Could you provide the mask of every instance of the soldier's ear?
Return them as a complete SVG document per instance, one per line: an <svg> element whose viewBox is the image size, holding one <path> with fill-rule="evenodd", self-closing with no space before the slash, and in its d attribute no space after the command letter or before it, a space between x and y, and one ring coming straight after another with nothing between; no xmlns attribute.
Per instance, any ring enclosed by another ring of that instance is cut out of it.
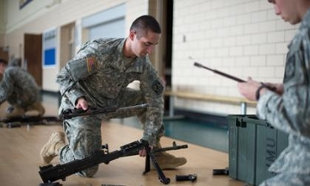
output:
<svg viewBox="0 0 310 186"><path fill-rule="evenodd" d="M130 41L131 39L133 41L136 34L136 31L132 30L131 30L129 34Z"/></svg>

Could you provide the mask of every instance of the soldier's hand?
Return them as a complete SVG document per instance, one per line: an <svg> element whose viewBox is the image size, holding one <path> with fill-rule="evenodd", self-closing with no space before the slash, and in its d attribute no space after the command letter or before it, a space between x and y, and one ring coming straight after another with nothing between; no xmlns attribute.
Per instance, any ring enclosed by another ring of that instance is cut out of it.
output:
<svg viewBox="0 0 310 186"><path fill-rule="evenodd" d="M147 154L145 149L141 149L140 151L139 149L139 156L141 157L145 157L146 155Z"/></svg>
<svg viewBox="0 0 310 186"><path fill-rule="evenodd" d="M77 102L75 107L76 109L80 109L87 110L88 108L88 104L84 97L80 97L82 98L79 98Z"/></svg>
<svg viewBox="0 0 310 186"><path fill-rule="evenodd" d="M139 150L139 155L140 157L144 157L148 154L147 153L145 149L144 147L143 149ZM150 150L154 149L153 148L153 146L149 146Z"/></svg>
<svg viewBox="0 0 310 186"><path fill-rule="evenodd" d="M256 81L252 80L253 79L249 77L247 81L245 82L238 83L238 87L240 94L241 94L246 98L249 100L254 101L256 101L256 93L257 89L261 86L261 83Z"/></svg>

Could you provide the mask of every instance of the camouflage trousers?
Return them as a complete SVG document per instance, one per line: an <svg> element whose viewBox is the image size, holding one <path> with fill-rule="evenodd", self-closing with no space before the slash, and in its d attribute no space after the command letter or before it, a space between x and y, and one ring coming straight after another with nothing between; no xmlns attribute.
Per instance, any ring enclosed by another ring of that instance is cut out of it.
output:
<svg viewBox="0 0 310 186"><path fill-rule="evenodd" d="M310 185L310 174L305 174L287 173L281 173L271 178L266 180L258 186L306 186Z"/></svg>
<svg viewBox="0 0 310 186"><path fill-rule="evenodd" d="M61 149L59 155L60 159L60 163L65 163L70 162L77 159L82 159L89 156L96 150L102 150L101 125L102 118L103 119L120 118L124 118L133 116L137 116L139 120L142 124L144 129L144 126L146 119L146 108L138 108L140 109L127 110L111 113L104 115L95 115L89 116L77 117L67 120L63 122L65 133L68 140L68 144ZM116 100L119 107L134 105L145 103L140 91L127 91L125 97L120 99ZM86 170L79 172L78 175L86 177L92 177L98 170L99 166L95 166ZM158 139L163 136L164 132L164 128L162 127L158 135ZM122 134L118 135L121 139Z"/></svg>

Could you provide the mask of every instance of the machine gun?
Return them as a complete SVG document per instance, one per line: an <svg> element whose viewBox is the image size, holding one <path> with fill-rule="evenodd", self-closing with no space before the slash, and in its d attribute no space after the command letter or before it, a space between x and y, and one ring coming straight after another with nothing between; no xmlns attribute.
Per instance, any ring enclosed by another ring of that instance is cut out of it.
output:
<svg viewBox="0 0 310 186"><path fill-rule="evenodd" d="M62 122L62 119L59 118L54 116L16 116L14 117L8 118L0 121L1 122L5 124L9 128L21 127L21 124L34 125L45 125L51 122Z"/></svg>
<svg viewBox="0 0 310 186"><path fill-rule="evenodd" d="M120 150L117 150L110 153L108 152L107 147L105 148L104 146L103 150L99 150L95 151L92 155L83 159L77 160L72 161L64 164L59 164L55 166L51 165L40 167L40 169L39 173L43 182L46 183L54 182L55 181L61 179L64 181L66 178L68 176L99 164L102 163L108 164L111 161L116 159L128 155L126 154L138 153L139 150L147 146L149 146L148 145L147 141L142 140L140 141L135 141L133 142L120 147Z"/></svg>
<svg viewBox="0 0 310 186"><path fill-rule="evenodd" d="M134 109L147 107L147 104L141 104L139 105L130 106L124 107L117 107L99 108L100 109L91 107L87 110L86 111L81 109L69 109L62 112L60 116L63 119L70 119L74 117L80 116L91 115L102 114L106 113L113 112L130 109Z"/></svg>
<svg viewBox="0 0 310 186"><path fill-rule="evenodd" d="M39 175L44 183L40 185L51 185L55 181L61 179L64 181L66 177L73 174L86 169L102 163L108 164L111 161L123 157L137 155L140 149L145 148L147 155L146 162L150 162L151 160L158 174L159 179L162 183L166 184L170 183L170 179L165 177L165 176L158 164L154 156L154 152L155 153L168 150L175 150L183 148L187 148L187 145L177 146L175 142L173 146L165 148L160 148L155 151L153 152L150 148L148 142L144 140L136 141L120 147L120 150L117 150L110 153L109 154L108 145L103 146L103 150L99 150L94 152L94 154L86 158L80 160L76 160L64 164L60 164L55 166L51 165L40 167ZM150 168L148 166L148 172ZM145 171L143 174L147 172Z"/></svg>
<svg viewBox="0 0 310 186"><path fill-rule="evenodd" d="M120 147L120 150L109 153L108 149L108 145L104 146L102 150L95 151L94 154L84 159L71 161L65 164L60 164L55 166L49 165L41 167L39 173L44 183L40 185L42 186L55 185L51 182L61 179L64 180L68 176L86 169L99 164L102 163L108 164L109 162L118 158L123 157L137 155L140 149L144 148L147 153L145 164L145 171L142 173L145 174L150 171L150 162L152 162L158 174L159 179L162 183L166 184L170 184L170 179L166 178L155 158L155 154L159 152L171 150L176 150L189 147L187 145L177 146L175 142L173 142L173 147L159 148L155 150L151 150L147 141L142 140L140 141L136 141L126 145ZM123 107L101 108L103 109L89 108L88 110L74 109L66 110L61 113L61 119L70 119L74 117L80 116L102 114L109 112L114 112L122 110L130 109L143 108L147 106L147 104L142 104L138 105Z"/></svg>

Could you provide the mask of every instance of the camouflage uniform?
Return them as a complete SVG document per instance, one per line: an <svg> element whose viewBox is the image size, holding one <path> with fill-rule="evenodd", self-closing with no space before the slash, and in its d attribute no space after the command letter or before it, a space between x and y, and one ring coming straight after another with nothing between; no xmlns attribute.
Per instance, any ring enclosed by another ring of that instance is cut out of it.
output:
<svg viewBox="0 0 310 186"><path fill-rule="evenodd" d="M274 163L270 166L269 171L277 173L275 177L269 179L262 183L261 186L269 185L270 186L278 185L285 186L301 186L310 185L310 100L310 21L310 11L309 9L306 15L305 15L297 33L288 47L289 51L287 57L284 79L284 92L282 96L280 96L270 91L266 92L259 100L257 108L258 115L261 119L265 119L276 128L290 134L289 135L289 145L280 155Z"/></svg>
<svg viewBox="0 0 310 186"><path fill-rule="evenodd" d="M37 110L39 113L39 115L43 115L45 111L44 107L40 104L40 90L35 81L33 77L25 70L19 67L15 66L8 66L5 71L0 86L0 101L1 105L6 99L11 106L7 110L6 117L20 116L25 114L26 111L33 110Z"/></svg>
<svg viewBox="0 0 310 186"><path fill-rule="evenodd" d="M60 91L63 96L59 112L68 109L73 109L79 97L84 97L90 107L102 108L103 107L119 107L135 105L143 103L148 103L148 108L130 110L114 113L103 114L92 116L86 116L69 119L64 121L64 127L69 143L60 150L60 162L64 163L87 157L95 150L101 149L102 142L101 139L101 119L120 118L133 116L137 116L143 125L144 132L142 138L149 141L150 144L155 145L163 134L163 127L162 123L163 113L163 92L164 86L157 73L151 64L148 56L131 59L126 58L123 54L123 50L125 39L104 39L100 39L87 42L80 50L75 58L69 62L61 71L57 77L57 81L60 85ZM90 177L97 172L98 166L79 173L82 175ZM140 81L140 90L129 89L127 85L135 80Z"/></svg>

